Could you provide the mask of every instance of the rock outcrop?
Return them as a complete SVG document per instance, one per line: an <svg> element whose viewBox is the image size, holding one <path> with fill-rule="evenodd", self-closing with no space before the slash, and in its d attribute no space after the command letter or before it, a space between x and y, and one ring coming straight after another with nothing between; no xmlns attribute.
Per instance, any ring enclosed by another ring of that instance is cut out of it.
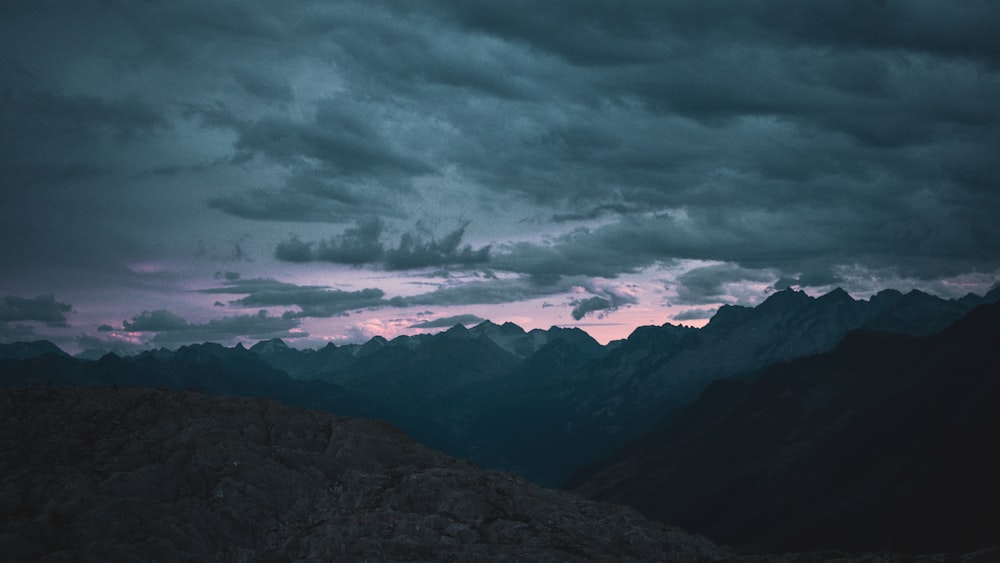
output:
<svg viewBox="0 0 1000 563"><path fill-rule="evenodd" d="M269 399L210 397L198 393L148 389L40 386L0 390L0 540L6 560L311 561L415 560L536 561L610 560L708 561L732 559L733 553L700 537L646 519L630 508L593 502L565 492L544 489L507 474L488 472L415 443L389 424L293 408Z"/></svg>

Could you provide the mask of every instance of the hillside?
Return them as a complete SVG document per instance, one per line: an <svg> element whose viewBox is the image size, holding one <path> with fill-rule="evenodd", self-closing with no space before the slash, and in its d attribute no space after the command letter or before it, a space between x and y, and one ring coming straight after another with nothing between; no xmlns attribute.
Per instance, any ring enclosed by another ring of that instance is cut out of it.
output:
<svg viewBox="0 0 1000 563"><path fill-rule="evenodd" d="M471 464L428 449L387 424L295 409L267 399L210 397L198 393L140 389L34 387L0 390L0 524L0 538L5 560L314 561L410 560L543 561L596 560L635 561L714 561L732 558L732 552L674 528L648 521L631 509L588 501L568 493L543 489L508 474L482 472Z"/></svg>
<svg viewBox="0 0 1000 563"><path fill-rule="evenodd" d="M857 551L888 549L907 552L968 551L1000 543L1000 460L995 451L1000 425L1000 304L979 307L938 335L922 337L867 331L851 333L831 352L770 366L755 380L723 380L715 382L691 405L667 417L656 431L632 443L605 460L579 472L570 487L588 497L633 505L651 517L666 520L744 550L774 552L836 548Z"/></svg>

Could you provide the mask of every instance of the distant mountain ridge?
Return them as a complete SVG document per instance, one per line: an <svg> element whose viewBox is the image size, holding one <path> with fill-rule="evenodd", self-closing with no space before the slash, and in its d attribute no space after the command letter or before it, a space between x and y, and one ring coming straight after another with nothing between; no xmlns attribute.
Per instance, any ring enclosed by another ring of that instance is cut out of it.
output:
<svg viewBox="0 0 1000 563"><path fill-rule="evenodd" d="M458 324L447 330L434 334L402 335L390 341L377 336L363 344L351 344L339 346L331 344L316 350L301 350L290 347L280 339L261 341L249 348L274 366L284 370L294 377L302 379L320 379L335 381L350 380L359 369L352 366L364 359L387 349L429 353L429 348L438 347L442 338L446 338L459 347L477 340L482 344L488 341L511 357L501 361L506 363L515 362L528 358L552 342L560 340L572 345L588 358L594 358L605 354L605 348L585 332L577 328L552 327L548 330L534 329L529 332L510 322L499 325L487 320L471 328ZM490 350L489 355L506 356Z"/></svg>
<svg viewBox="0 0 1000 563"><path fill-rule="evenodd" d="M586 450L563 453L566 458L580 461L600 450L595 460L650 429L666 413L695 399L706 386L717 379L751 377L770 364L832 350L849 331L868 328L913 335L927 335L940 331L970 311L977 304L1000 302L1000 287L981 297L970 294L960 300L945 300L915 290L905 294L892 290L882 291L868 300L854 300L840 288L817 298L791 289L776 292L757 307L723 306L703 329L694 329L667 324L660 327L640 327L619 348L566 377L556 378L537 401L566 410L562 413L578 432L588 433Z"/></svg>
<svg viewBox="0 0 1000 563"><path fill-rule="evenodd" d="M57 354L50 351L34 357L0 360L0 387L52 384L59 385L135 386L183 390L190 389L216 395L232 395L248 397L273 397L294 406L321 409L349 415L363 416L371 414L370 402L364 395L326 382L296 380L265 362L241 346L228 348L212 343L182 346L174 351L164 349L147 351L127 358L108 353L96 361L81 361L63 353Z"/></svg>
<svg viewBox="0 0 1000 563"><path fill-rule="evenodd" d="M277 339L258 342L248 350L209 345L146 352L130 358L112 357L85 368L65 362L59 370L76 375L64 377L103 385L135 380L147 385L254 396L271 395L299 406L332 405L335 412L376 417L398 425L426 444L488 467L517 472L549 487L565 483L577 468L594 462L650 429L667 413L695 399L710 382L722 378L748 378L775 362L831 350L851 330L870 328L919 335L936 333L978 304L1000 300L1000 288L982 297L970 295L957 300L945 300L920 292L883 291L866 301L853 299L841 288L816 298L791 289L777 292L756 307L723 306L703 329L668 324L636 328L628 339L603 346L580 329L525 330L512 323L496 324L489 321L467 328L461 324L439 333L371 339L367 343L298 350ZM213 373L189 358L197 351L219 364ZM103 364L117 362L140 374L128 379ZM253 377L238 376L240 367Z"/></svg>
<svg viewBox="0 0 1000 563"><path fill-rule="evenodd" d="M69 355L53 343L45 340L38 340L40 341L24 342L0 343L0 360L15 359L23 359L41 356L48 354L68 357Z"/></svg>

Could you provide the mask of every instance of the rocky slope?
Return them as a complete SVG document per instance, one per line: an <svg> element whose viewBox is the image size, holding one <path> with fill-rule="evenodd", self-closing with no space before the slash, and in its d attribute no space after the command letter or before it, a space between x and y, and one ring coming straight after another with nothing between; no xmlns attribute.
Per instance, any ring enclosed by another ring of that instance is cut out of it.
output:
<svg viewBox="0 0 1000 563"><path fill-rule="evenodd" d="M5 560L228 561L587 561L711 561L732 559L732 552L672 527L648 521L631 509L587 501L568 493L543 489L508 474L482 472L470 464L427 449L386 424L296 409L265 399L228 398L162 390L43 386L0 390L0 538Z"/></svg>

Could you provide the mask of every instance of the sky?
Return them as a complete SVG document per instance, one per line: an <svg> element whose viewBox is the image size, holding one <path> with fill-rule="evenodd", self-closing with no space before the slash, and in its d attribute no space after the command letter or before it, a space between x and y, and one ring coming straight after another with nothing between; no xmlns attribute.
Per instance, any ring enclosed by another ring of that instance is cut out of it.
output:
<svg viewBox="0 0 1000 563"><path fill-rule="evenodd" d="M626 336L638 325L672 322L701 326L723 304L755 305L786 286L817 295L839 286L861 299L885 288L924 290L948 298L989 290L1000 278L1000 8L995 1L535 1L417 0L402 2L40 0L0 4L0 341L50 339L71 352L93 347L120 352L210 340L229 344L278 337L299 348L440 330L456 323L514 322L527 329L577 325L604 342Z"/></svg>

